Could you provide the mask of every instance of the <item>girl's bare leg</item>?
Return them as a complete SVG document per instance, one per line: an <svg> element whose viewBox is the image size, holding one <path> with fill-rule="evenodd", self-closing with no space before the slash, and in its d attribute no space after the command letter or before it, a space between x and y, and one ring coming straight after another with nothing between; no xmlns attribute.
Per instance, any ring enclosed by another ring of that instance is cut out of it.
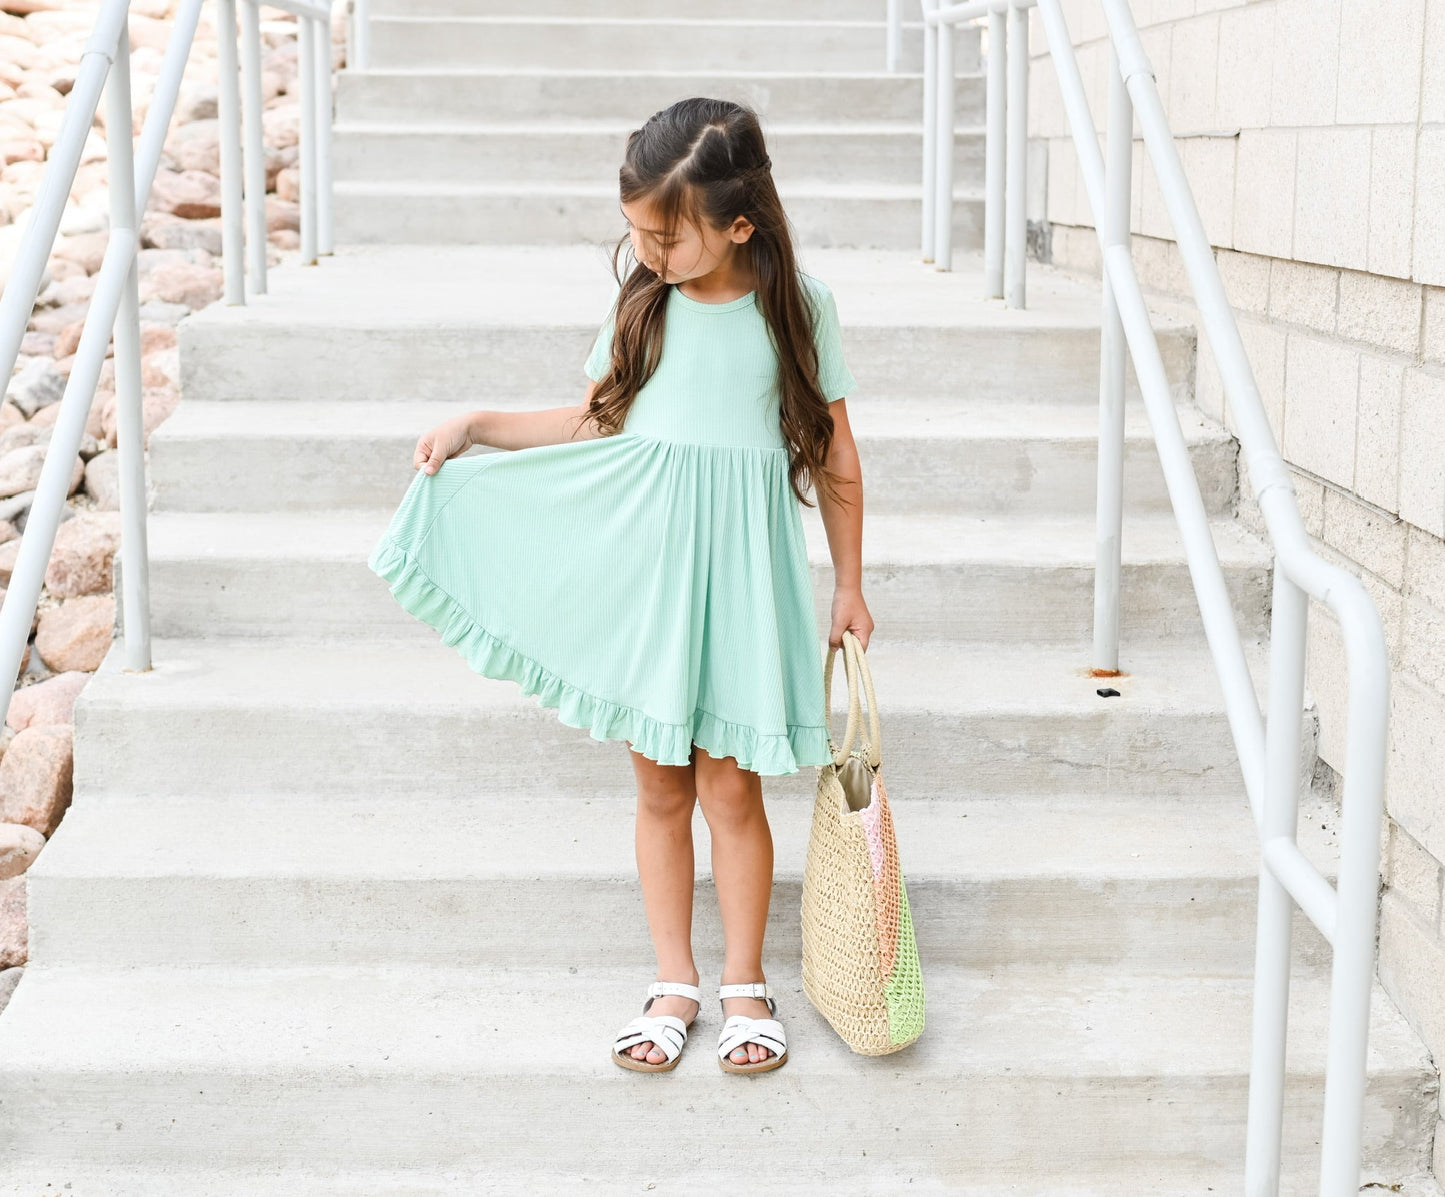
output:
<svg viewBox="0 0 1445 1197"><path fill-rule="evenodd" d="M725 984L765 980L761 957L773 879L773 842L764 807L760 776L739 767L735 757L715 758L699 747L694 752L698 797L712 837L712 866L725 935L725 961L721 982ZM723 1000L724 1017L737 1013L764 1019L772 1016L764 999L740 997ZM749 1042L730 1053L730 1060L740 1064L765 1060L774 1054L760 1044Z"/></svg>
<svg viewBox="0 0 1445 1197"><path fill-rule="evenodd" d="M691 928L695 873L691 819L698 799L694 765L699 750L694 749L694 762L685 766L661 765L639 753L628 744L637 782L636 856L650 931L658 961L657 979L699 984L699 976L692 953ZM697 1001L673 993L654 999L648 1015L674 1014L690 1025L699 1010ZM661 1064L668 1057L649 1040L627 1049L635 1059Z"/></svg>

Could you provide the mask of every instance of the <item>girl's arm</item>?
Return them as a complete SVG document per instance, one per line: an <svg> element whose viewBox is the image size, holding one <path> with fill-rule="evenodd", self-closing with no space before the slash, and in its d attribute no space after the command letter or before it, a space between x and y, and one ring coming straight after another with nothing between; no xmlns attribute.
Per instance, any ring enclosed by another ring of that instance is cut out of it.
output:
<svg viewBox="0 0 1445 1197"><path fill-rule="evenodd" d="M833 648L841 648L843 630L851 630L865 650L875 624L863 598L861 554L863 511L861 466L845 407L846 399L837 399L828 406L834 420L834 436L826 466L845 481L839 483L845 503L814 490L826 531L835 572L835 583L829 643Z"/></svg>
<svg viewBox="0 0 1445 1197"><path fill-rule="evenodd" d="M590 380L583 401L578 405L541 410L519 411L479 411L468 413L467 433L470 443L510 450L577 440L595 439L601 433L595 424L585 419L588 404L597 385L595 381Z"/></svg>
<svg viewBox="0 0 1445 1197"><path fill-rule="evenodd" d="M588 406L597 383L590 381L584 400L577 406L528 411L475 411L453 417L427 432L419 439L414 454L414 467L433 475L443 462L462 453L473 445L486 445L501 449L516 449L576 440L594 439L601 434L595 423L586 420Z"/></svg>

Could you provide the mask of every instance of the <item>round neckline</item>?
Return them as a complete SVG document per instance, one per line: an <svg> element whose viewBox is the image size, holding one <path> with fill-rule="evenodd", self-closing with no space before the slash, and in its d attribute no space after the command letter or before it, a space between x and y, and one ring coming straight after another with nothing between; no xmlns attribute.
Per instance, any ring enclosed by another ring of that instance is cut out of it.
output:
<svg viewBox="0 0 1445 1197"><path fill-rule="evenodd" d="M671 284L672 292L677 301L690 309L706 312L726 312L751 305L756 301L757 291L754 289L731 301L716 303L699 301L684 294L678 284Z"/></svg>

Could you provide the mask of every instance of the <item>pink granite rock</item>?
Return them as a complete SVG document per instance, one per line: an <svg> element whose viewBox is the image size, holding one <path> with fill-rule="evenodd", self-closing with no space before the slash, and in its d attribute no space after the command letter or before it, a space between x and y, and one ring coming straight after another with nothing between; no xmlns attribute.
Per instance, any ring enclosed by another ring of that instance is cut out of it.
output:
<svg viewBox="0 0 1445 1197"><path fill-rule="evenodd" d="M26 912L26 879L23 874L0 882L0 967L7 968L25 964L28 958L28 928Z"/></svg>
<svg viewBox="0 0 1445 1197"><path fill-rule="evenodd" d="M142 322L140 336L142 356L147 355L161 349L173 348L177 346L177 333L174 325L146 322Z"/></svg>
<svg viewBox="0 0 1445 1197"><path fill-rule="evenodd" d="M219 176L219 153L218 120L214 118L205 118L173 126L165 142L164 152L174 163L178 170L198 170Z"/></svg>
<svg viewBox="0 0 1445 1197"><path fill-rule="evenodd" d="M70 357L77 351L84 328L84 321L76 321L62 329L55 337L52 354L56 358ZM108 346L108 354L113 353L113 346Z"/></svg>
<svg viewBox="0 0 1445 1197"><path fill-rule="evenodd" d="M97 510L118 511L120 506L118 469L119 455L114 449L102 452L94 457L86 464L83 488L93 501Z"/></svg>
<svg viewBox="0 0 1445 1197"><path fill-rule="evenodd" d="M19 966L0 968L0 1010L5 1007L24 973L24 968Z"/></svg>
<svg viewBox="0 0 1445 1197"><path fill-rule="evenodd" d="M76 262L84 268L87 274L95 274L100 268L108 239L108 234L104 232L95 232L72 235L60 238L52 252L53 256L67 259Z"/></svg>
<svg viewBox="0 0 1445 1197"><path fill-rule="evenodd" d="M263 115L263 132L265 143L280 148L299 143L300 104L293 102L283 102L266 110Z"/></svg>
<svg viewBox="0 0 1445 1197"><path fill-rule="evenodd" d="M72 725L41 725L17 732L0 762L0 822L20 823L31 827L49 839L72 799Z"/></svg>
<svg viewBox="0 0 1445 1197"><path fill-rule="evenodd" d="M300 172L298 167L287 167L279 172L276 179L275 190L278 198L288 202L298 202L300 198Z"/></svg>
<svg viewBox="0 0 1445 1197"><path fill-rule="evenodd" d="M10 138L0 141L0 160L6 165L19 161L44 161L46 157L45 147L37 140L21 140Z"/></svg>
<svg viewBox="0 0 1445 1197"><path fill-rule="evenodd" d="M13 449L0 456L0 497L6 497L35 488L44 463L46 449L45 445L29 445Z"/></svg>
<svg viewBox="0 0 1445 1197"><path fill-rule="evenodd" d="M300 213L299 204L283 200L271 194L266 200L267 222L268 233L274 233L281 230L299 231Z"/></svg>
<svg viewBox="0 0 1445 1197"><path fill-rule="evenodd" d="M113 582L113 559L120 543L121 529L119 512L89 512L74 517L59 526L45 577L45 585L57 598L111 593Z"/></svg>
<svg viewBox="0 0 1445 1197"><path fill-rule="evenodd" d="M142 368L142 384L147 389L171 386L179 387L180 372L178 347L173 345L158 349L143 355ZM220 271L215 273L216 292L213 298L220 298Z"/></svg>
<svg viewBox="0 0 1445 1197"><path fill-rule="evenodd" d="M112 643L115 618L115 600L110 594L73 597L40 613L34 644L41 658L52 671L92 671L99 667Z"/></svg>
<svg viewBox="0 0 1445 1197"><path fill-rule="evenodd" d="M220 215L220 196L219 181L216 177L200 171L173 172L162 168L157 170L149 204L157 210L183 217L214 217Z"/></svg>
<svg viewBox="0 0 1445 1197"><path fill-rule="evenodd" d="M151 432L173 413L179 401L179 393L174 385L148 388L143 392L143 408L142 419L147 441ZM117 407L115 395L108 395L101 410L101 440L112 448L117 447Z"/></svg>
<svg viewBox="0 0 1445 1197"><path fill-rule="evenodd" d="M38 302L46 306L53 305L57 306L84 303L88 303L92 297L97 276L87 275L76 266L76 273L64 278L58 278L50 284L38 298Z"/></svg>
<svg viewBox="0 0 1445 1197"><path fill-rule="evenodd" d="M51 678L17 689L12 696L6 716L6 723L17 731L33 726L73 723L73 708L75 699L91 677L91 673L77 670L60 673Z"/></svg>
<svg viewBox="0 0 1445 1197"><path fill-rule="evenodd" d="M207 306L222 295L222 273L220 269L192 264L179 264L157 268L150 272L140 284L140 298L142 303L157 299L172 303L182 303L194 310Z"/></svg>
<svg viewBox="0 0 1445 1197"><path fill-rule="evenodd" d="M46 838L33 828L23 824L0 823L0 880L7 880L18 876L26 871L46 843Z"/></svg>

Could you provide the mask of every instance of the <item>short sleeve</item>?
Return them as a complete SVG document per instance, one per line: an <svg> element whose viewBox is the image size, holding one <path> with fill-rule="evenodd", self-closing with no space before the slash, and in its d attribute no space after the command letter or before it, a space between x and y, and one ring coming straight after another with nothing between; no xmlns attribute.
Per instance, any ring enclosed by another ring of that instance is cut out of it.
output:
<svg viewBox="0 0 1445 1197"><path fill-rule="evenodd" d="M599 381L604 377L610 366L610 359L613 324L615 309L607 317L597 335L584 365L584 372L594 381Z"/></svg>
<svg viewBox="0 0 1445 1197"><path fill-rule="evenodd" d="M818 312L814 330L819 362L819 384L825 399L830 403L845 397L856 388L856 381L843 356L841 328L834 296L830 288L818 281L814 283L818 290Z"/></svg>

